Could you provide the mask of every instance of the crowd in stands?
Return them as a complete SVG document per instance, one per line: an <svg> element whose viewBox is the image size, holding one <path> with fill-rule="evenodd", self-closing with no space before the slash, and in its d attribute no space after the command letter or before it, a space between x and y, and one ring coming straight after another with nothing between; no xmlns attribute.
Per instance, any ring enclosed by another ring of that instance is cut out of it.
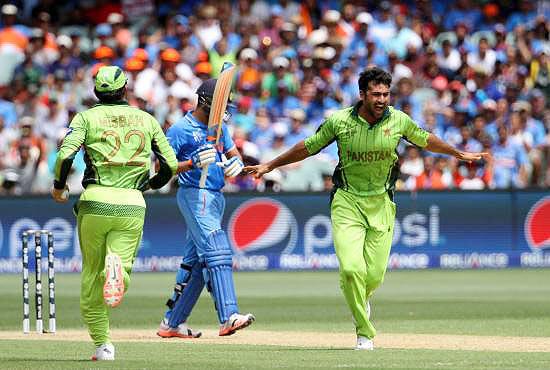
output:
<svg viewBox="0 0 550 370"><path fill-rule="evenodd" d="M358 98L357 75L367 67L376 65L393 73L392 105L410 115L421 126L462 150L491 152L491 160L476 164L459 163L452 157L429 155L406 143L401 144L401 174L396 187L403 190L439 189L500 189L550 186L550 42L550 4L546 1L524 0L505 2L486 0L345 1L323 0L288 1L244 0L227 1L81 0L30 0L4 2L0 12L0 195L47 193L52 183L55 152L74 114L95 104L93 75L101 65L119 65L128 75L128 103L152 113L165 130L196 105L195 91L200 82L218 75L224 60L240 65L232 96L235 107L229 120L234 139L247 164L269 160L311 134L332 111L354 104ZM315 157L270 173L261 182L244 175L227 184L226 190L323 191L331 188L330 176L337 161L337 149L334 144ZM84 166L83 155L78 153L69 182L71 191L78 194ZM162 190L170 191L173 184Z"/></svg>

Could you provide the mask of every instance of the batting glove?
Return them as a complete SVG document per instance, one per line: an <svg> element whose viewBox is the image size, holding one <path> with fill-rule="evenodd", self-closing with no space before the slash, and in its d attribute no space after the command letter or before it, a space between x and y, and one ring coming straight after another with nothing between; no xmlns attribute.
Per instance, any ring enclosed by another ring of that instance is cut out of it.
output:
<svg viewBox="0 0 550 370"><path fill-rule="evenodd" d="M223 168L224 172L225 177L234 177L238 175L243 171L244 165L240 158L238 156L234 156L227 160L220 162L216 163L219 167Z"/></svg>
<svg viewBox="0 0 550 370"><path fill-rule="evenodd" d="M215 162L216 158L217 152L213 145L209 144L201 146L190 154L190 160L193 167L198 168L203 168Z"/></svg>

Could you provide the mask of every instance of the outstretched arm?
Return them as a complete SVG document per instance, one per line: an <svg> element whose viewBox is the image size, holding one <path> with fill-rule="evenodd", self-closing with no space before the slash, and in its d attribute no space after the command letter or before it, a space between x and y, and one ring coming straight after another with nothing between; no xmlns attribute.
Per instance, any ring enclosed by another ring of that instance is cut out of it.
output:
<svg viewBox="0 0 550 370"><path fill-rule="evenodd" d="M257 178L261 177L265 174L281 166L293 163L298 162L306 158L310 155L305 145L303 140L302 140L291 148L274 159L264 164L253 166L246 166L244 169L245 172L252 174Z"/></svg>
<svg viewBox="0 0 550 370"><path fill-rule="evenodd" d="M464 161L470 162L488 158L489 154L484 152L480 153L476 153L464 152L459 150L448 144L439 138L435 135L430 133L427 141L427 145L424 149L432 152L450 155L453 156L459 160Z"/></svg>

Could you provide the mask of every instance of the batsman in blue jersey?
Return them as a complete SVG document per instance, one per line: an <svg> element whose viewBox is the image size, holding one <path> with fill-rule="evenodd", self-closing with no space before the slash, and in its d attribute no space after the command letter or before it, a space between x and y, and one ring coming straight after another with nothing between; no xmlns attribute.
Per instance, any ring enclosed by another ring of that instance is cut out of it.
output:
<svg viewBox="0 0 550 370"><path fill-rule="evenodd" d="M186 161L187 167L178 175L179 189L177 193L177 203L187 225L187 233L183 249L183 259L177 273L174 293L167 303L168 308L157 332L162 337L198 338L202 333L191 330L187 325L186 321L197 301L205 285L214 301L220 325L219 336L226 336L250 325L255 319L252 314L239 314L232 273L232 252L226 235L220 226L225 206L225 200L221 192L226 177L235 177L243 170L243 163L226 126L224 124L217 149L211 144L207 124L217 79L206 80L197 90L198 102L196 110L188 113L168 130L166 135L180 162ZM205 187L200 189L199 183L202 170L208 166L208 175Z"/></svg>

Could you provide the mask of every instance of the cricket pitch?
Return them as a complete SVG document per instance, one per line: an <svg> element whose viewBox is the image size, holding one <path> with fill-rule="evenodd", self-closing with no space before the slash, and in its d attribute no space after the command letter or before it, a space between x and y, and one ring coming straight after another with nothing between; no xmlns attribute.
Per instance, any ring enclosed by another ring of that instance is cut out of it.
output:
<svg viewBox="0 0 550 370"><path fill-rule="evenodd" d="M181 339L177 338L165 339L157 337L154 330L144 330L114 329L111 334L113 341L128 342L153 342L205 344L227 344L266 345L290 347L303 347L337 349L352 349L355 344L355 335L347 333L287 331L274 331L256 330L250 328L241 331L230 337L218 337L217 331L209 330L203 331L203 337L195 339ZM512 352L550 352L550 338L536 337L488 336L388 333L380 333L375 339L375 348L453 350L476 351ZM0 340L50 340L73 341L90 341L88 334L85 330L59 330L54 334L39 335L35 333L28 334L12 331L6 331L0 332Z"/></svg>

